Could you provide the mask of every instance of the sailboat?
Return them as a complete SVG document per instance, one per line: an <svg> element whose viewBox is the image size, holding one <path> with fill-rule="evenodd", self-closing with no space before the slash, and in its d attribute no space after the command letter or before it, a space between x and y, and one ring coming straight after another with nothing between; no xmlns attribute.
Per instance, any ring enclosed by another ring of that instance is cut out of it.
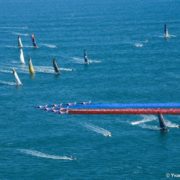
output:
<svg viewBox="0 0 180 180"><path fill-rule="evenodd" d="M53 65L55 73L59 74L60 72L58 65L55 58L53 60Z"/></svg>
<svg viewBox="0 0 180 180"><path fill-rule="evenodd" d="M35 38L34 34L31 35L32 43L34 48L38 48Z"/></svg>
<svg viewBox="0 0 180 180"><path fill-rule="evenodd" d="M23 48L23 46L22 41L20 36L18 36L18 46L19 48Z"/></svg>
<svg viewBox="0 0 180 180"><path fill-rule="evenodd" d="M19 77L15 69L13 67L12 71L13 71L14 78L15 76L16 85L18 86L23 85L19 78Z"/></svg>
<svg viewBox="0 0 180 180"><path fill-rule="evenodd" d="M168 29L166 24L164 24L164 38L166 39L170 37L169 32L168 34Z"/></svg>
<svg viewBox="0 0 180 180"><path fill-rule="evenodd" d="M20 60L21 64L25 64L24 55L23 50L24 49L20 48Z"/></svg>
<svg viewBox="0 0 180 180"><path fill-rule="evenodd" d="M162 114L158 114L158 117L160 128L162 131L167 131L168 129L166 125L165 121Z"/></svg>
<svg viewBox="0 0 180 180"><path fill-rule="evenodd" d="M84 48L84 62L85 64L89 64L88 55L87 57L87 52Z"/></svg>
<svg viewBox="0 0 180 180"><path fill-rule="evenodd" d="M29 72L31 75L35 74L35 72L32 62L31 58L29 58Z"/></svg>

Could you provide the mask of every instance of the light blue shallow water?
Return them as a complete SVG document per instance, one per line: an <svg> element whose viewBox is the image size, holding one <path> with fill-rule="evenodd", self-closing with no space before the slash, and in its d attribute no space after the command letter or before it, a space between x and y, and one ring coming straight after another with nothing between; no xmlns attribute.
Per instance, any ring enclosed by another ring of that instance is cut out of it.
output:
<svg viewBox="0 0 180 180"><path fill-rule="evenodd" d="M179 12L180 2L173 0L144 1L136 0L117 0L111 1L93 0L89 1L79 0L41 0L37 1L33 0L8 0L0 2L0 104L0 179L166 179L166 173L180 173L179 166L180 157L179 150L180 144L179 139L180 131L176 128L180 121L180 116L166 116L171 131L165 134L159 132L156 116L141 116L95 115L91 116L85 115L59 115L38 110L35 106L40 105L67 102L73 102L90 101L100 103L151 103L180 102L179 72L180 62L180 16ZM36 77L30 77L27 67L20 64L17 40L18 33L22 38L26 63L30 55L36 70ZM23 83L22 87L13 86L14 78L11 72L12 67L16 68ZM60 76L54 75L52 68L52 57L57 57L58 63L62 69ZM163 26L166 22L168 26L169 32L172 36L167 42L163 38ZM39 49L31 48L30 33L35 33ZM87 66L83 64L83 49L87 49L91 63Z"/></svg>

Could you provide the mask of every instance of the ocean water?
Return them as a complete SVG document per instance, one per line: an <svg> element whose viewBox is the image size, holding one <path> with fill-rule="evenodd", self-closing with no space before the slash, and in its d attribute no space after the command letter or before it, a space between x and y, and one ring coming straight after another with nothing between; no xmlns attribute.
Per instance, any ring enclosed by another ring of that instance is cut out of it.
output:
<svg viewBox="0 0 180 180"><path fill-rule="evenodd" d="M180 131L177 127L180 116L165 116L171 131L167 133L160 133L157 119L154 115L149 116L93 115L59 115L42 111L34 107L38 105L60 103L89 101L96 102L125 103L180 102L180 15L179 10L180 2L176 0L153 0L149 1L135 0L41 0L0 0L0 104L0 179L129 179L167 179L166 173L180 174L179 164L180 160ZM24 47L26 65L20 65L19 52L17 46L17 35L21 35ZM28 72L27 62L29 56L31 56L36 72L35 76L31 77ZM16 87L12 73L12 68L16 69L23 84L23 87ZM54 56L62 70L60 75L54 75L52 67L52 60ZM163 23L167 23L171 37L168 41L163 38ZM32 49L30 35L34 32L39 49ZM83 65L83 49L87 49L90 65Z"/></svg>

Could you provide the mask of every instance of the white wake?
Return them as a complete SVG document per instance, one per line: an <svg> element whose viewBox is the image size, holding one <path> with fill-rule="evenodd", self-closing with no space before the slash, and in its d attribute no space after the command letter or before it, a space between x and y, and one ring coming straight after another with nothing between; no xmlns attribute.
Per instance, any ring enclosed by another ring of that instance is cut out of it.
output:
<svg viewBox="0 0 180 180"><path fill-rule="evenodd" d="M35 71L41 73L55 74L53 67L49 66L33 66L35 67ZM73 69L69 68L60 68L60 71L73 71Z"/></svg>
<svg viewBox="0 0 180 180"><path fill-rule="evenodd" d="M179 128L179 125L170 121L166 119L165 122L166 126L172 128Z"/></svg>
<svg viewBox="0 0 180 180"><path fill-rule="evenodd" d="M170 34L169 33L168 38L174 38L178 36L171 34ZM157 37L161 38L165 38L164 35L160 35Z"/></svg>
<svg viewBox="0 0 180 180"><path fill-rule="evenodd" d="M0 84L5 85L15 86L17 84L14 82L2 81L0 79Z"/></svg>
<svg viewBox="0 0 180 180"><path fill-rule="evenodd" d="M144 46L143 43L138 42L134 44L135 47L140 48Z"/></svg>
<svg viewBox="0 0 180 180"><path fill-rule="evenodd" d="M152 115L143 115L144 118L141 120L131 122L132 125L136 125L142 128L150 129L155 130L160 130L159 123L159 122L156 116ZM179 128L179 124L175 123L172 122L166 119L164 120L167 127L172 128ZM158 125L151 125L145 124L145 123L153 121L156 120Z"/></svg>
<svg viewBox="0 0 180 180"><path fill-rule="evenodd" d="M25 154L37 157L50 159L59 160L76 160L74 158L66 156L61 156L46 154L35 150L23 149L18 149L18 151L24 154Z"/></svg>
<svg viewBox="0 0 180 180"><path fill-rule="evenodd" d="M12 69L14 67L17 69L18 73L29 74L29 71L28 66L26 66L22 64L23 65L18 65L11 67L5 67L2 69L0 69L0 73L8 73L12 74L12 70L9 69ZM34 66L35 70L36 73L40 73L51 74L55 74L54 69L53 67L49 66ZM60 68L60 71L70 72L74 70L70 68ZM18 64L16 60L14 63L15 65L15 63Z"/></svg>
<svg viewBox="0 0 180 180"><path fill-rule="evenodd" d="M144 123L153 121L157 119L157 117L153 115L142 115L143 119L141 120L131 122L132 125L138 125Z"/></svg>
<svg viewBox="0 0 180 180"><path fill-rule="evenodd" d="M57 48L57 46L53 44L50 44L44 43L39 45L42 46L50 48Z"/></svg>
<svg viewBox="0 0 180 180"><path fill-rule="evenodd" d="M4 46L7 48L13 48L17 49L18 47L18 46L6 45Z"/></svg>
<svg viewBox="0 0 180 180"><path fill-rule="evenodd" d="M27 33L16 32L12 32L13 36L14 35L27 36L29 36L29 34Z"/></svg>
<svg viewBox="0 0 180 180"><path fill-rule="evenodd" d="M84 64L84 59L79 57L72 57L72 61L75 63L80 64ZM95 60L89 59L89 63L91 64L96 63L94 64L98 63L102 63L101 62L100 60Z"/></svg>
<svg viewBox="0 0 180 180"><path fill-rule="evenodd" d="M93 125L94 124L82 123L84 124L80 124L82 125L87 128L87 129L95 132L101 134L106 137L111 137L112 136L111 132L103 128Z"/></svg>
<svg viewBox="0 0 180 180"><path fill-rule="evenodd" d="M1 26L0 29L28 29L28 27L26 26L19 27L11 26Z"/></svg>
<svg viewBox="0 0 180 180"><path fill-rule="evenodd" d="M10 72L10 70L0 69L0 72L3 73L12 73L12 69Z"/></svg>
<svg viewBox="0 0 180 180"><path fill-rule="evenodd" d="M145 129L156 130L160 130L160 127L155 125L149 125L145 124L141 124L138 126Z"/></svg>

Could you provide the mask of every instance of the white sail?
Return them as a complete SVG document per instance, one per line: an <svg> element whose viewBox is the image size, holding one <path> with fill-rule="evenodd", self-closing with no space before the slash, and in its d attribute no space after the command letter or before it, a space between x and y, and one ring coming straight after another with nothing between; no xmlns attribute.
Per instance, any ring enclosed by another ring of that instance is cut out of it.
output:
<svg viewBox="0 0 180 180"><path fill-rule="evenodd" d="M17 73L15 69L13 69L13 74L15 78L16 84L16 85L20 86L18 85L22 85L22 82L21 82Z"/></svg>
<svg viewBox="0 0 180 180"><path fill-rule="evenodd" d="M167 30L166 28L166 32L164 36L166 37L164 38L169 38L168 28Z"/></svg>
<svg viewBox="0 0 180 180"><path fill-rule="evenodd" d="M18 44L19 48L23 48L23 46L22 41L20 36L18 36Z"/></svg>
<svg viewBox="0 0 180 180"><path fill-rule="evenodd" d="M24 55L23 51L24 50L20 49L20 62L23 64L25 64Z"/></svg>
<svg viewBox="0 0 180 180"><path fill-rule="evenodd" d="M168 29L166 23L164 26L164 38L169 38L170 36L168 32Z"/></svg>

